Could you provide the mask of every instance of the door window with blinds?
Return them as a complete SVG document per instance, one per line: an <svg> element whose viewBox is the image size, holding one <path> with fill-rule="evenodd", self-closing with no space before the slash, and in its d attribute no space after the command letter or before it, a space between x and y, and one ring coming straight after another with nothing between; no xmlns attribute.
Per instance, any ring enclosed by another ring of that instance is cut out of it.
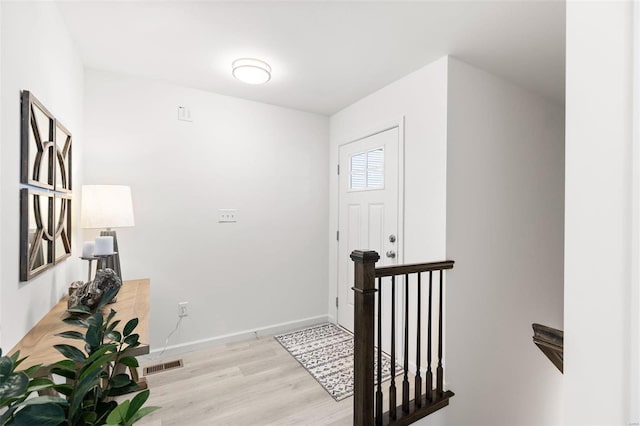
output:
<svg viewBox="0 0 640 426"><path fill-rule="evenodd" d="M361 190L384 189L384 148L380 147L372 150L355 154L350 157L350 190L355 191Z"/></svg>

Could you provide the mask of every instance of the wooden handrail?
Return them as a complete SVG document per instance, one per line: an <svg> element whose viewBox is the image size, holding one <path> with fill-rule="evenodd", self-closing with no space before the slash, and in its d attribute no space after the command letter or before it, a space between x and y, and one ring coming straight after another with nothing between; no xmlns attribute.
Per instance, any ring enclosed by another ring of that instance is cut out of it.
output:
<svg viewBox="0 0 640 426"><path fill-rule="evenodd" d="M421 263L398 265L379 267L375 269L375 277L384 277L432 271L453 269L455 261L450 260L426 263Z"/></svg>
<svg viewBox="0 0 640 426"><path fill-rule="evenodd" d="M354 265L354 403L353 407L354 425L367 426L407 425L449 404L449 400L454 394L443 389L443 281L444 271L453 268L455 262L450 260L435 262L391 266L376 268L375 264L380 258L377 252L356 250L351 255ZM410 277L417 274L418 295L421 300L422 272L428 272L428 303L427 352L426 387L423 394L420 367L421 302L416 303L416 352L417 370L414 378L415 386L413 400L410 394L409 379L409 300ZM395 376L396 354L396 299L395 294L396 282L404 288L404 302L401 313L404 320L402 324L397 324L404 329L399 335L404 337L402 344L403 372L400 405L397 406ZM381 369L382 327L390 325L390 366L391 374L388 390L389 410L385 413L382 406L383 399L381 383L382 379ZM438 363L434 388L431 365L432 333L432 300L433 274L439 279L437 334ZM390 299L383 303L390 303L391 311L388 324L382 325L382 277L391 277ZM376 349L378 362L377 375L377 385L374 389L374 362ZM376 295L377 292L377 334L378 342L375 341ZM376 277L379 281L376 289Z"/></svg>

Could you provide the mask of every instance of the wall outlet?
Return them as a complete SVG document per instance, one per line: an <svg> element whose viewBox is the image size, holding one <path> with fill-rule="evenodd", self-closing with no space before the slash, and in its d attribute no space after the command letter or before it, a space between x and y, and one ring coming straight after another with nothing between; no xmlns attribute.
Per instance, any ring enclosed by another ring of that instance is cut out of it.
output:
<svg viewBox="0 0 640 426"><path fill-rule="evenodd" d="M218 211L219 215L218 222L222 223L231 222L237 222L238 220L238 213L236 209L219 209Z"/></svg>
<svg viewBox="0 0 640 426"><path fill-rule="evenodd" d="M188 303L190 302L179 302L178 305L178 315L180 318L188 316Z"/></svg>

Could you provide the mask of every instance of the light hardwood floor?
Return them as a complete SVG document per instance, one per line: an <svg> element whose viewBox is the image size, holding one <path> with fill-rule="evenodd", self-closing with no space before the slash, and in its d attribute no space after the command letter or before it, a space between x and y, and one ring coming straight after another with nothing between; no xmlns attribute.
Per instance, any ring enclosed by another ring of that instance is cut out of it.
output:
<svg viewBox="0 0 640 426"><path fill-rule="evenodd" d="M235 343L151 362L146 362L143 366L181 358L184 362L184 367L147 376L151 395L147 405L157 405L163 408L137 423L142 426L175 425L228 425L232 426L289 425L351 425L353 397L336 402L294 358L285 351L273 337L263 337L253 340Z"/></svg>

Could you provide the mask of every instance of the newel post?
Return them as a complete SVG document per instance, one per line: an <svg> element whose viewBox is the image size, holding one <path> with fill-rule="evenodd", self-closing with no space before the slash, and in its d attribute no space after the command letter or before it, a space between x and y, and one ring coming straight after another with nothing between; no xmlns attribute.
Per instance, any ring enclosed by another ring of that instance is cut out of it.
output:
<svg viewBox="0 0 640 426"><path fill-rule="evenodd" d="M356 250L350 256L354 263L355 276L353 289L355 293L354 331L354 426L368 426L374 424L374 331L375 309L375 264L380 258L377 252Z"/></svg>

